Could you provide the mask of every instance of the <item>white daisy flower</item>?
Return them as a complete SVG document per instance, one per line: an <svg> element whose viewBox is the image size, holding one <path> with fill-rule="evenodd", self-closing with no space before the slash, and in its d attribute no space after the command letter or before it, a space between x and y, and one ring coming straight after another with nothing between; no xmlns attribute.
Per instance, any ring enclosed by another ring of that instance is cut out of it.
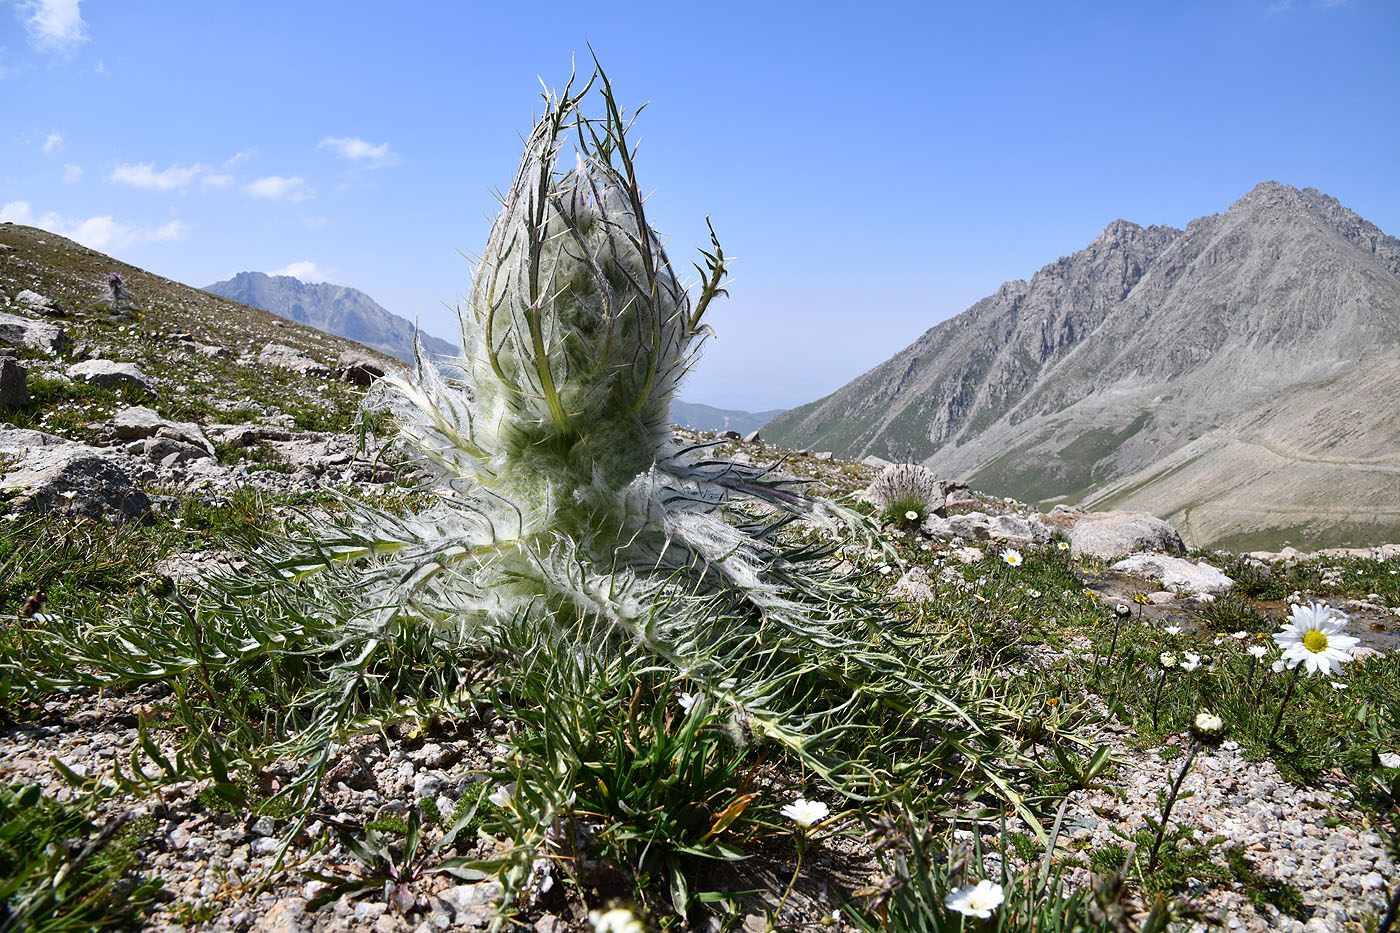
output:
<svg viewBox="0 0 1400 933"><path fill-rule="evenodd" d="M1020 552L1015 549L1009 548L1002 553L1002 559L1009 565L1015 567L1021 565L1023 558Z"/></svg>
<svg viewBox="0 0 1400 933"><path fill-rule="evenodd" d="M910 521L917 521L920 517L918 512L914 510L910 510L905 513L905 518Z"/></svg>
<svg viewBox="0 0 1400 933"><path fill-rule="evenodd" d="M1262 659L1268 652L1267 646L1262 645L1251 645L1245 650L1256 659Z"/></svg>
<svg viewBox="0 0 1400 933"><path fill-rule="evenodd" d="M1312 603L1306 606L1293 606L1292 617L1273 638L1283 651L1283 658L1291 669L1302 663L1309 674L1319 673L1330 674L1344 664L1353 660L1351 649L1359 643L1359 638L1341 634L1348 620L1345 614L1324 604Z"/></svg>
<svg viewBox="0 0 1400 933"><path fill-rule="evenodd" d="M949 894L944 902L946 907L963 915L983 919L990 918L993 910L1004 902L1005 898L1003 889L1000 885L984 879L976 884L962 887Z"/></svg>
<svg viewBox="0 0 1400 933"><path fill-rule="evenodd" d="M1064 541L1060 541L1057 545L1059 550L1069 550L1071 546L1069 542Z"/></svg>

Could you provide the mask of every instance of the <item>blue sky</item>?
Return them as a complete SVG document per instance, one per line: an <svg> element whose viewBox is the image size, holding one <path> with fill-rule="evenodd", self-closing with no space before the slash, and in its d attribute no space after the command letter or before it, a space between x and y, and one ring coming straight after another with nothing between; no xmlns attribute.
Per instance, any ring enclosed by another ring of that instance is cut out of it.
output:
<svg viewBox="0 0 1400 933"><path fill-rule="evenodd" d="M712 307L715 338L681 395L689 400L752 411L801 404L835 389L998 287L1086 245L1113 219L1177 225L1222 210L1264 178L1325 191L1393 235L1400 231L1400 7L1394 0L1232 0L1140 2L562 4L245 2L235 4L0 0L0 218L42 225L165 276L202 286L244 270L284 271L356 287L435 334L454 337L452 307L470 286L468 255L484 244L498 189L509 184L544 83L560 87L592 43L624 104L650 102L638 125L639 173L673 261L687 268L710 216L734 262L731 298Z"/></svg>

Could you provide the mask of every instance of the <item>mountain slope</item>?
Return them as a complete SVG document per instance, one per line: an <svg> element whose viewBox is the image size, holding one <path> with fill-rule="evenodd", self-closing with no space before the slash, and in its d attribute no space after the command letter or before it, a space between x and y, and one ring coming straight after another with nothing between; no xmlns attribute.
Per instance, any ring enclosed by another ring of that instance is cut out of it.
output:
<svg viewBox="0 0 1400 933"><path fill-rule="evenodd" d="M412 364L414 324L386 310L361 291L348 287L323 283L305 283L291 276L272 276L256 272L241 272L230 279L208 286L203 290L272 312L286 318L339 336L343 336ZM425 349L434 356L456 356L460 351L456 345L420 331Z"/></svg>
<svg viewBox="0 0 1400 933"><path fill-rule="evenodd" d="M1192 221L1184 231L1117 221L1085 249L1041 269L1029 282L1012 282L825 399L786 413L766 426L765 435L791 446L829 448L848 458L874 453L893 459L911 451L938 472L1030 501L1081 497L1149 466L1246 412L1281 401L1290 388L1342 375L1362 355L1400 346L1400 243L1325 195L1265 181L1222 213ZM1269 415L1281 431L1306 422L1306 411Z"/></svg>

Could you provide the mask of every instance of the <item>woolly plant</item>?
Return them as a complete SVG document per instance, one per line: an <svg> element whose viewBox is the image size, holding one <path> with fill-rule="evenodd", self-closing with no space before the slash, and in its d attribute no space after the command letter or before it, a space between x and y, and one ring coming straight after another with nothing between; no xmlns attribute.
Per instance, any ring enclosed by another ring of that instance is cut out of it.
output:
<svg viewBox="0 0 1400 933"><path fill-rule="evenodd" d="M806 586L799 564L811 553L775 544L775 531L798 516L830 526L852 515L802 495L797 484L754 466L708 458L704 448L672 442L670 404L708 331L702 320L711 301L724 293L725 255L712 229L695 296L682 285L657 233L650 227L627 133L630 122L618 108L605 77L597 76L583 90L549 94L475 271L469 301L460 311L466 389L449 381L420 352L416 374L387 380L400 399L395 411L407 449L434 465L438 506L404 520L360 509L359 522L327 546L342 557L393 556L366 572L365 604L381 607L364 621L377 625L405 612L465 634L524 612L543 614L564 626L598 617L659 650L676 641L664 631L696 610L713 615L713 600L800 628L807 622L793 595ZM603 116L585 118L578 107L597 82ZM560 154L567 138L576 148L566 169ZM312 571L322 565L318 559L293 570Z"/></svg>
<svg viewBox="0 0 1400 933"><path fill-rule="evenodd" d="M916 527L943 508L945 497L942 485L930 470L918 464L899 464L886 467L867 490L866 495L875 507L882 521L901 527Z"/></svg>

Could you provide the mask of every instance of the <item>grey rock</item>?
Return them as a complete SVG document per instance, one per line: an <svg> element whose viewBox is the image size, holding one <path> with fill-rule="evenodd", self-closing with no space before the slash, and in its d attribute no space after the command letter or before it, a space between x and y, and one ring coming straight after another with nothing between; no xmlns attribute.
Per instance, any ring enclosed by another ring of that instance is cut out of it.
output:
<svg viewBox="0 0 1400 933"><path fill-rule="evenodd" d="M46 297L31 290L23 290L15 298L16 303L36 313L48 315L53 314L63 314L62 310L57 303Z"/></svg>
<svg viewBox="0 0 1400 933"><path fill-rule="evenodd" d="M1113 570L1145 577L1160 582L1164 588L1177 592L1217 595L1227 592L1235 582L1217 569L1203 562L1195 563L1185 559L1157 554L1137 554L1112 564Z"/></svg>
<svg viewBox="0 0 1400 933"><path fill-rule="evenodd" d="M386 375L386 368L374 357L361 351L347 349L341 353L336 365L336 370L342 380L356 385L367 386Z"/></svg>
<svg viewBox="0 0 1400 933"><path fill-rule="evenodd" d="M302 351L278 343L267 343L259 353L258 362L262 366L286 369L306 375L325 377L331 376L331 370Z"/></svg>
<svg viewBox="0 0 1400 933"><path fill-rule="evenodd" d="M168 467L199 459L211 459L212 455L202 447L165 436L156 436L140 442L142 448L141 455L148 461Z"/></svg>
<svg viewBox="0 0 1400 933"><path fill-rule="evenodd" d="M71 442L38 432L0 427L0 458L17 457L19 466L0 476L0 490L11 493L10 504L20 509L43 512L54 510L70 511L96 518L104 517L131 520L143 519L151 511L152 501L138 488L135 477L140 465L126 453Z"/></svg>
<svg viewBox="0 0 1400 933"><path fill-rule="evenodd" d="M15 409L30 403L30 395L27 386L27 369L15 360L5 357L0 359L0 409L6 408Z"/></svg>
<svg viewBox="0 0 1400 933"><path fill-rule="evenodd" d="M1185 548L1179 533L1168 523L1145 512L1113 511L1105 512L1081 512L1077 515L1058 506L1047 519L1053 527L1066 529L1071 545L1073 557L1088 556L1110 560L1123 557L1135 551L1156 551L1183 552Z"/></svg>
<svg viewBox="0 0 1400 933"><path fill-rule="evenodd" d="M748 443L760 443L762 439L759 430L754 430L743 436L743 440Z"/></svg>
<svg viewBox="0 0 1400 933"><path fill-rule="evenodd" d="M1034 516L1029 517L1007 514L992 517L989 529L989 537L993 539L1003 539L1015 543L1044 543L1050 540L1051 532L1039 518Z"/></svg>
<svg viewBox="0 0 1400 933"><path fill-rule="evenodd" d="M144 439L158 436L170 438L191 445L197 446L211 456L214 452L214 446L198 425L188 422L179 422L166 419L150 408L133 405L118 412L113 417L111 423L112 436L119 439Z"/></svg>
<svg viewBox="0 0 1400 933"><path fill-rule="evenodd" d="M67 344L66 334L62 328L50 323L12 315L0 313L0 342L28 348L51 354L60 353Z"/></svg>
<svg viewBox="0 0 1400 933"><path fill-rule="evenodd" d="M115 389L125 386L137 389L147 393L153 393L154 389L148 377L133 363L119 362L103 359L92 359L69 366L65 373L69 378L91 384L103 388Z"/></svg>

